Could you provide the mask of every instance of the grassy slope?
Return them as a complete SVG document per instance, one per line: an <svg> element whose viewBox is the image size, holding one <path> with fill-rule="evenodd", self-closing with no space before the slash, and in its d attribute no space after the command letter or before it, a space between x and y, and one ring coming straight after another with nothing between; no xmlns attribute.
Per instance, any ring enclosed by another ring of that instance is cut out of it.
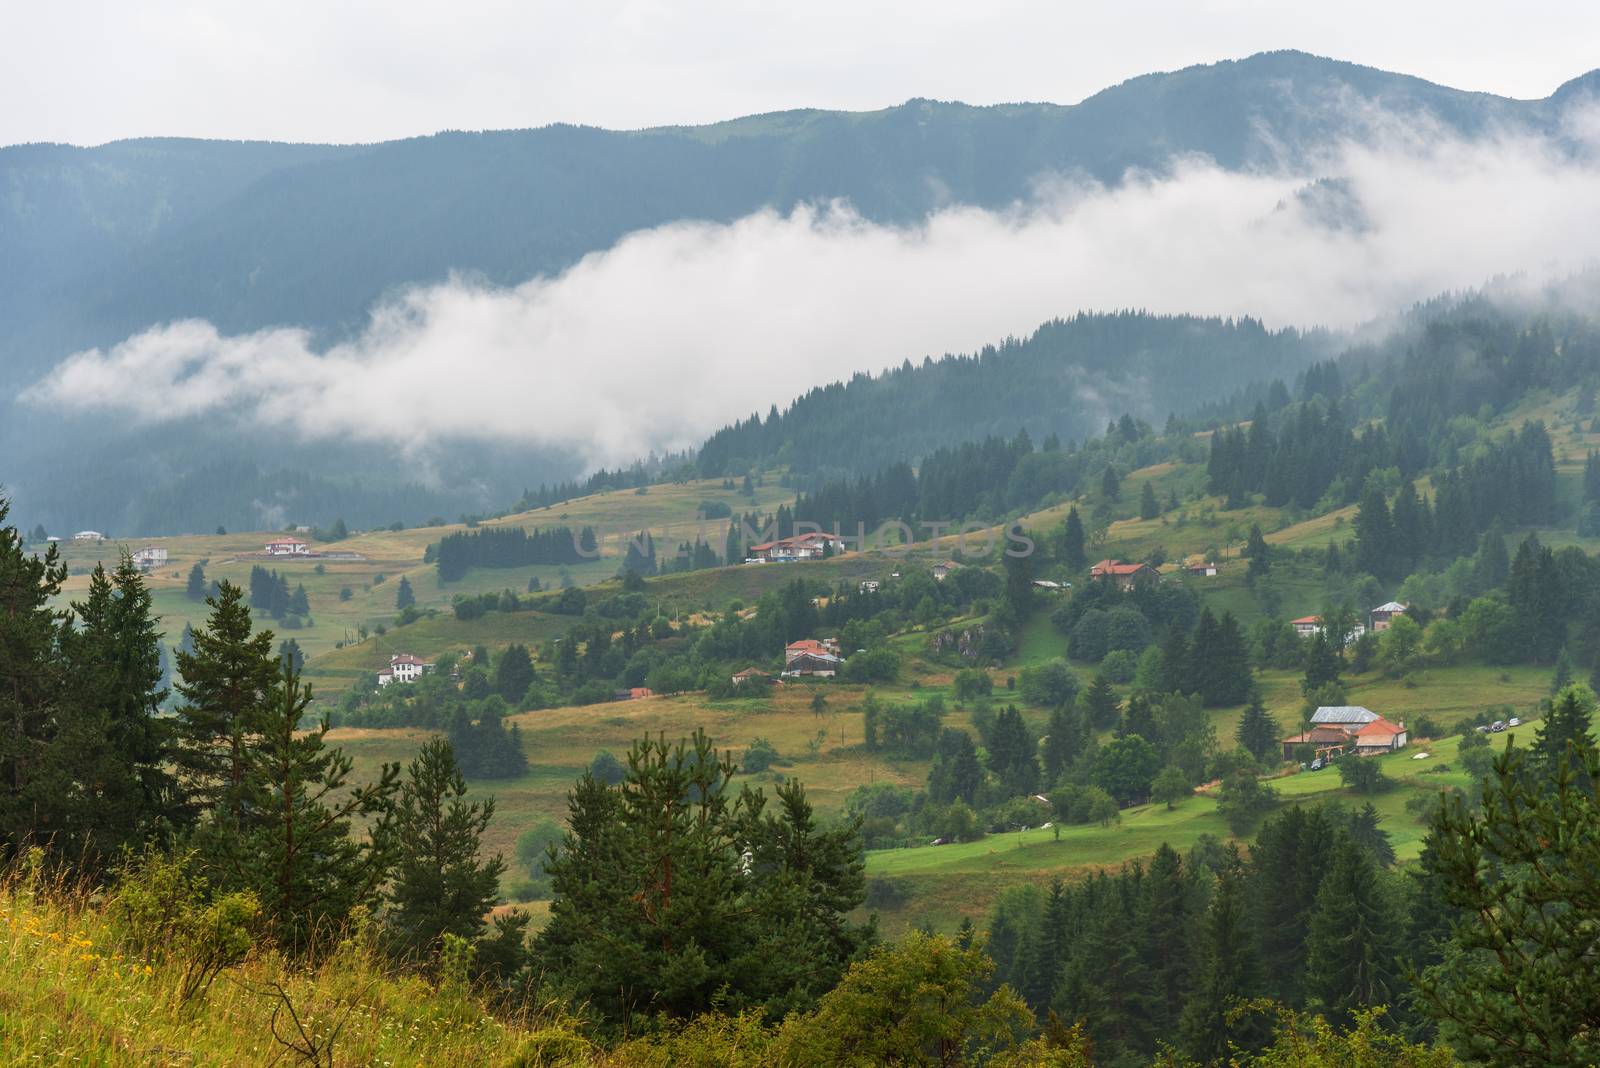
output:
<svg viewBox="0 0 1600 1068"><path fill-rule="evenodd" d="M313 543L314 550L358 553L362 560L261 559L254 556L274 534L263 532L197 535L95 544L63 542L61 552L71 571L62 601L82 596L95 563L114 566L121 551L148 544L168 547L169 563L149 578L168 643L176 644L186 623L197 625L205 619L206 605L188 600L183 591L191 565L204 560L207 579L230 580L246 588L251 567L259 564L286 574L291 585L304 583L312 610L313 626L280 634L294 637L312 662L308 675L345 679L384 664L390 651L409 651L429 655L463 644L526 641L544 625L536 621L500 625L489 621L475 630L424 625L375 643L362 654L319 660L339 643L357 641L357 626L393 623L397 585L402 574L411 582L418 607L447 610L455 594L526 589L530 577L538 576L545 588L556 588L563 569L553 566L474 570L460 581L441 586L435 568L422 562L426 546L466 527L455 525L362 533L337 543ZM719 479L649 487L647 494L626 491L598 494L486 522L484 526L594 526L604 537L602 559L568 567L572 580L583 586L611 578L625 546L621 532L650 529L659 539L657 553L701 533L719 547L729 521L696 519L702 500L725 501L735 510L771 511L794 496L770 477L751 499L723 489ZM340 588L349 586L352 599L340 601Z"/></svg>

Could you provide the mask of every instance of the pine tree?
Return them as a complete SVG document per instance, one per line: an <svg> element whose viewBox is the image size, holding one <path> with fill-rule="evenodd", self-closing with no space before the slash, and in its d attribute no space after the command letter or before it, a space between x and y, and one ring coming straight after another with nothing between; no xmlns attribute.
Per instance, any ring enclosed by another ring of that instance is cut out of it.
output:
<svg viewBox="0 0 1600 1068"><path fill-rule="evenodd" d="M202 849L220 885L256 893L278 942L292 952L309 948L315 938L337 931L358 906L375 907L393 862L392 808L399 772L398 764L384 764L378 782L347 789L352 759L326 744L327 720L306 731L303 722L312 694L287 664L280 666L267 709L260 716L260 733L246 751L239 819L233 821L225 810L201 834ZM365 840L355 837L352 825L358 819L369 825Z"/></svg>
<svg viewBox="0 0 1600 1068"><path fill-rule="evenodd" d="M1589 784L1587 769L1572 754L1580 753L1590 734L1596 705L1594 693L1586 686L1568 686L1556 695L1536 732L1530 755L1530 762L1544 777L1552 779L1561 765L1566 765L1580 786Z"/></svg>
<svg viewBox="0 0 1600 1068"><path fill-rule="evenodd" d="M1304 674L1301 685L1302 692L1308 694L1328 684L1338 682L1341 678L1344 665L1338 646L1339 642L1328 633L1328 627L1324 626L1308 640L1304 662Z"/></svg>
<svg viewBox="0 0 1600 1068"><path fill-rule="evenodd" d="M1048 735L1043 744L1042 753L1046 783L1054 784L1068 767L1086 750L1092 739L1091 729L1085 715L1065 704L1052 711L1048 725Z"/></svg>
<svg viewBox="0 0 1600 1068"><path fill-rule="evenodd" d="M1236 860L1219 874L1210 905L1201 923L1195 962L1195 978L1181 1016L1179 1032L1184 1049L1202 1063L1219 1063L1228 1055L1231 1042L1248 1051L1264 1040L1261 1024L1249 1015L1230 1021L1230 1012L1241 1003L1265 993L1249 921L1247 917L1240 885L1241 879Z"/></svg>
<svg viewBox="0 0 1600 1068"><path fill-rule="evenodd" d="M1510 570L1510 561L1500 520L1497 516L1481 536L1473 570L1473 586L1480 593L1499 587L1505 582Z"/></svg>
<svg viewBox="0 0 1600 1068"><path fill-rule="evenodd" d="M1275 765L1279 751L1280 726L1264 706L1259 691L1253 691L1236 731L1236 741L1258 761L1264 764Z"/></svg>
<svg viewBox="0 0 1600 1068"><path fill-rule="evenodd" d="M1142 946L1143 963L1153 989L1151 1031L1157 1036L1171 1036L1177 1033L1184 997L1191 983L1194 964L1191 954L1195 916L1189 886L1178 854L1164 841L1153 857L1143 884L1138 923L1135 929Z"/></svg>
<svg viewBox="0 0 1600 1068"><path fill-rule="evenodd" d="M536 676L530 653L526 646L519 643L510 645L501 655L495 669L495 689L507 703L518 708Z"/></svg>
<svg viewBox="0 0 1600 1068"><path fill-rule="evenodd" d="M1141 493L1140 510L1140 519L1145 520L1152 520L1158 518L1162 511L1151 482L1147 481L1143 485Z"/></svg>
<svg viewBox="0 0 1600 1068"><path fill-rule="evenodd" d="M1249 561L1247 575L1252 580L1264 577L1269 573L1271 564L1270 557L1270 548L1266 542L1258 524L1253 524L1249 533L1244 554Z"/></svg>
<svg viewBox="0 0 1600 1068"><path fill-rule="evenodd" d="M1068 570L1074 574L1082 572L1087 566L1085 534L1081 519L1075 506L1069 508L1063 529L1062 540L1062 559Z"/></svg>
<svg viewBox="0 0 1600 1068"><path fill-rule="evenodd" d="M1195 670L1189 641L1183 630L1178 625L1169 626L1167 637L1162 647L1162 691L1169 693L1193 693L1199 689L1195 677Z"/></svg>
<svg viewBox="0 0 1600 1068"><path fill-rule="evenodd" d="M86 599L73 605L79 624L62 635L68 693L42 771L50 785L49 808L42 811L40 831L54 837L56 847L64 855L100 868L126 847L135 849L177 815L179 792L171 770L172 722L159 714L167 694L162 685L162 648L143 575L125 551L116 572L108 576L102 565L95 568Z"/></svg>
<svg viewBox="0 0 1600 1068"><path fill-rule="evenodd" d="M466 788L449 741L437 737L426 744L410 764L395 807L394 829L398 852L390 895L389 926L398 945L407 952L428 955L437 952L444 933L471 940L483 933L485 916L497 899L499 878L506 868L500 856L480 860L481 839L494 814L493 797L480 802L465 801Z"/></svg>
<svg viewBox="0 0 1600 1068"><path fill-rule="evenodd" d="M1108 501L1115 501L1120 499L1120 489L1121 479L1113 465L1108 464L1103 471L1101 482L1101 493L1103 498Z"/></svg>
<svg viewBox="0 0 1600 1068"><path fill-rule="evenodd" d="M1393 548L1393 527L1388 507L1382 490L1376 484L1369 484L1362 494L1353 524L1356 536L1355 562L1358 570L1382 578L1395 578L1395 556Z"/></svg>
<svg viewBox="0 0 1600 1068"><path fill-rule="evenodd" d="M397 587L396 600L396 609L403 612L406 608L415 607L416 601L413 589L407 577L402 576Z"/></svg>
<svg viewBox="0 0 1600 1068"><path fill-rule="evenodd" d="M1395 950L1402 932L1371 856L1345 835L1334 850L1328 874L1323 878L1307 928L1306 987L1314 1006L1340 1027L1350 1024L1356 1011L1390 1003L1401 987Z"/></svg>
<svg viewBox="0 0 1600 1068"><path fill-rule="evenodd" d="M1119 700L1108 678L1102 673L1098 673L1088 689L1084 693L1080 699L1080 705L1092 726L1097 729L1107 729L1116 726L1120 712Z"/></svg>
<svg viewBox="0 0 1600 1068"><path fill-rule="evenodd" d="M207 583L202 563L196 562L189 571L186 585L185 594L189 600L197 602L203 601L207 593Z"/></svg>
<svg viewBox="0 0 1600 1068"><path fill-rule="evenodd" d="M212 609L206 625L193 633L194 653L177 652L176 660L181 681L176 688L183 702L177 710L178 748L175 761L189 794L189 819L202 810L224 808L234 821L242 820L244 775L249 741L260 729L278 677L270 630L252 634L252 618L238 587L223 581L218 597L207 600Z"/></svg>

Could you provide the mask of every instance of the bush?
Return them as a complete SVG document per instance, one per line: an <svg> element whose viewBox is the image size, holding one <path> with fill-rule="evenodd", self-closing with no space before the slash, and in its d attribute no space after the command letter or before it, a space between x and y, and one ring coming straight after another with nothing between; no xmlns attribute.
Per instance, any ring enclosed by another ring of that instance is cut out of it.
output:
<svg viewBox="0 0 1600 1068"><path fill-rule="evenodd" d="M612 786L621 783L625 777L626 772L621 762L609 751L601 750L596 754L589 767L590 774L596 781Z"/></svg>
<svg viewBox="0 0 1600 1068"><path fill-rule="evenodd" d="M846 661L841 672L844 679L857 682L892 682L898 677L900 668L900 655L891 649L884 648L855 654Z"/></svg>
<svg viewBox="0 0 1600 1068"><path fill-rule="evenodd" d="M866 881L865 896L865 906L871 909L888 909L900 907L910 898L910 890L905 880L891 877L876 877Z"/></svg>
<svg viewBox="0 0 1600 1068"><path fill-rule="evenodd" d="M741 769L749 775L765 771L782 759L772 742L758 736L748 747L741 760Z"/></svg>
<svg viewBox="0 0 1600 1068"><path fill-rule="evenodd" d="M1110 651L1102 661L1100 670L1110 681L1120 684L1125 684L1133 681L1139 666L1138 654L1126 649Z"/></svg>
<svg viewBox="0 0 1600 1068"><path fill-rule="evenodd" d="M1018 688L1023 700L1030 704L1043 707L1054 707L1067 704L1075 699L1078 691L1078 680L1065 660L1057 658L1036 666L1024 668L1021 673Z"/></svg>
<svg viewBox="0 0 1600 1068"><path fill-rule="evenodd" d="M260 915L260 904L253 893L227 893L208 901L208 881L193 871L194 854L168 855L150 849L122 871L108 910L113 934L130 954L153 960L176 959L182 970L177 995L181 1004L203 997L220 972L243 962L253 945L252 931Z"/></svg>
<svg viewBox="0 0 1600 1068"><path fill-rule="evenodd" d="M1347 756L1338 761L1336 765L1343 785L1362 794L1373 794L1382 792L1394 784L1386 777L1380 764L1376 759Z"/></svg>

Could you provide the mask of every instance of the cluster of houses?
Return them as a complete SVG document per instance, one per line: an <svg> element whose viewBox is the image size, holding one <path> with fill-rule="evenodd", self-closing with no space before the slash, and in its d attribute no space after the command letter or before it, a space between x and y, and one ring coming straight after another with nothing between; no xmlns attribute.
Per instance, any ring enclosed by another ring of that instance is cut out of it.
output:
<svg viewBox="0 0 1600 1068"><path fill-rule="evenodd" d="M844 663L839 642L834 638L802 639L789 643L785 650L785 666L781 673L781 678L832 678L837 676ZM772 681L769 674L753 666L731 675L731 682L735 687Z"/></svg>
<svg viewBox="0 0 1600 1068"><path fill-rule="evenodd" d="M434 665L410 654L399 654L391 656L389 665L377 673L378 686L383 687L395 682L411 683L433 669Z"/></svg>
<svg viewBox="0 0 1600 1068"><path fill-rule="evenodd" d="M1392 601L1372 609L1370 613L1370 628L1372 632L1379 633L1389 628L1396 617L1406 613L1408 605ZM1295 629L1297 635L1303 638L1312 637L1323 632L1325 628L1323 618L1319 615L1308 615L1290 621L1290 625ZM1345 638L1347 644L1363 636L1368 630L1367 624L1356 622Z"/></svg>
<svg viewBox="0 0 1600 1068"><path fill-rule="evenodd" d="M1313 748L1315 758L1324 762L1347 753L1362 756L1381 755L1405 748L1408 738L1404 721L1396 724L1362 706L1321 706L1312 714L1308 730L1281 740L1284 759L1293 759L1298 748L1308 745Z"/></svg>
<svg viewBox="0 0 1600 1068"><path fill-rule="evenodd" d="M1128 562L1108 558L1092 565L1089 572L1090 578L1114 582L1124 591L1130 590L1140 583L1160 581L1163 572L1150 564ZM1197 556L1179 565L1169 565L1169 570L1197 577L1215 577L1218 573L1218 565Z"/></svg>

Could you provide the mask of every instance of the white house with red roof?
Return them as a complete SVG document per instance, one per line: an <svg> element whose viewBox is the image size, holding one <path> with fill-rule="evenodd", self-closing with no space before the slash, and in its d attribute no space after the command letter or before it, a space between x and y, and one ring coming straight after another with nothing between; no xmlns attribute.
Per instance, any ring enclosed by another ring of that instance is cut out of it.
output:
<svg viewBox="0 0 1600 1068"><path fill-rule="evenodd" d="M1362 756L1379 755L1404 748L1407 744L1408 734L1403 722L1396 724L1379 717L1361 726L1354 734L1355 753Z"/></svg>
<svg viewBox="0 0 1600 1068"><path fill-rule="evenodd" d="M398 654L390 658L389 666L378 671L378 683L380 687L395 682L412 683L432 669L433 665L409 654Z"/></svg>
<svg viewBox="0 0 1600 1068"><path fill-rule="evenodd" d="M274 556L286 556L307 555L309 551L308 543L300 539L291 537L282 537L267 542L264 550L267 555Z"/></svg>

